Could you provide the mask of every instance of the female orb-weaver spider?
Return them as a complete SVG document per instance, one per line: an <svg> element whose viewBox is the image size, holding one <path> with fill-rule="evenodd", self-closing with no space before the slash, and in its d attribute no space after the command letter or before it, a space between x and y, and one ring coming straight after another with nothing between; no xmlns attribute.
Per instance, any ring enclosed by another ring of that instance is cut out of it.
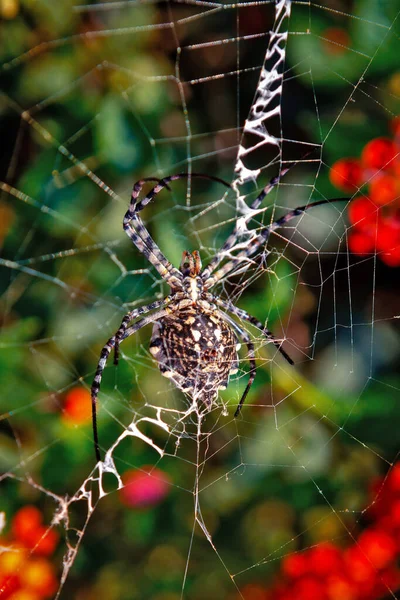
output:
<svg viewBox="0 0 400 600"><path fill-rule="evenodd" d="M267 241L270 233L311 208L334 201L340 201L348 199L322 200L294 209L273 223L262 228L247 246L217 270L219 265L234 246L240 236L240 231L236 230L229 236L220 250L203 271L199 251L184 251L180 268L175 268L167 259L153 240L139 216L140 211L156 197L172 181L190 177L199 177L216 181L230 188L227 183L216 177L198 173L180 173L160 179L144 178L135 183L131 196L130 206L123 219L123 228L138 249L154 267L171 288L171 293L162 299L131 311L124 317L118 330L103 347L91 389L94 444L97 461L101 461L97 428L96 407L103 371L110 353L114 349L114 364L118 364L120 343L146 325L153 323L150 352L157 361L161 373L193 400L202 402L209 408L220 390L227 387L230 375L238 371L238 336L246 343L250 365L249 380L235 412L237 418L256 375L254 346L248 334L228 313L252 324L273 344L290 364L294 363L271 332L258 320L232 304L212 294L209 290L228 274L234 274L237 268L242 272L246 267L243 261L257 252ZM272 179L250 206L250 210L256 210L264 198L277 184L288 169L284 169L280 176ZM157 185L139 202L138 198L143 186L147 181L158 181ZM132 323L138 317L146 312L150 314Z"/></svg>

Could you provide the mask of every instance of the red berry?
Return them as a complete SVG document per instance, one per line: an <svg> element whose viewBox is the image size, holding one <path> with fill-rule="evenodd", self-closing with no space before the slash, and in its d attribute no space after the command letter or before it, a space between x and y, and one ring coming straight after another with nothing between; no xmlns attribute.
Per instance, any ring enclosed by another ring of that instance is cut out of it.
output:
<svg viewBox="0 0 400 600"><path fill-rule="evenodd" d="M396 528L400 528L400 499L393 498L395 499L392 500L394 500L390 508L390 512L388 516L388 525L390 529ZM400 541L400 540L398 540L398 545Z"/></svg>
<svg viewBox="0 0 400 600"><path fill-rule="evenodd" d="M35 554L39 554L43 556L47 556L51 555L54 551L58 543L59 539L57 532L52 529L42 526L37 529L30 542L30 547L34 550Z"/></svg>
<svg viewBox="0 0 400 600"><path fill-rule="evenodd" d="M360 187L363 181L363 172L359 160L354 158L347 158L336 161L330 170L329 177L332 184L336 187L346 192L353 192Z"/></svg>
<svg viewBox="0 0 400 600"><path fill-rule="evenodd" d="M309 555L310 568L312 573L324 577L336 571L341 570L343 566L340 549L328 542L325 542L310 550Z"/></svg>
<svg viewBox="0 0 400 600"><path fill-rule="evenodd" d="M387 532L381 529L375 528L371 528L363 532L360 536L358 542L359 547L366 557L376 569L381 569L387 567L395 559L397 550L395 542L392 536Z"/></svg>
<svg viewBox="0 0 400 600"><path fill-rule="evenodd" d="M359 232L350 232L348 239L349 250L355 254L361 255L370 253L374 251L375 247L375 242L374 238L367 233Z"/></svg>
<svg viewBox="0 0 400 600"><path fill-rule="evenodd" d="M397 246L397 247L391 250L390 252L381 254L380 257L384 263L388 266L392 267L396 267L400 266L400 246Z"/></svg>
<svg viewBox="0 0 400 600"><path fill-rule="evenodd" d="M292 597L298 600L328 600L325 583L310 575L307 575L296 581L292 587Z"/></svg>
<svg viewBox="0 0 400 600"><path fill-rule="evenodd" d="M389 472L387 478L387 484L391 492L398 493L400 492L400 462L396 462L392 468Z"/></svg>
<svg viewBox="0 0 400 600"><path fill-rule="evenodd" d="M367 197L359 197L352 201L349 206L348 211L349 219L352 225L356 225L359 229L370 229L372 224L374 228L377 222L378 210L375 204Z"/></svg>
<svg viewBox="0 0 400 600"><path fill-rule="evenodd" d="M362 152L361 161L364 167L378 170L383 169L388 169L393 167L393 159L397 156L398 151L393 141L388 138L380 137L372 140L366 144Z"/></svg>
<svg viewBox="0 0 400 600"><path fill-rule="evenodd" d="M24 544L30 545L33 536L36 535L37 530L41 527L42 519L42 515L38 508L32 505L27 505L20 509L15 515L12 521L12 528L15 538Z"/></svg>
<svg viewBox="0 0 400 600"><path fill-rule="evenodd" d="M394 225L393 220L385 219L384 221L382 218L379 222L376 239L376 246L379 251L392 253L390 252L400 245L400 229L398 226Z"/></svg>
<svg viewBox="0 0 400 600"><path fill-rule="evenodd" d="M376 582L378 576L377 572L365 555L357 545L354 545L345 550L343 555L346 568L347 577L354 582L360 595L360 599L368 598Z"/></svg>
<svg viewBox="0 0 400 600"><path fill-rule="evenodd" d="M396 178L390 175L377 175L370 183L369 190L369 195L372 201L377 205L384 205L400 198L399 187Z"/></svg>
<svg viewBox="0 0 400 600"><path fill-rule="evenodd" d="M357 587L351 579L342 572L337 572L328 577L326 584L327 593L329 600L358 600L359 598Z"/></svg>
<svg viewBox="0 0 400 600"><path fill-rule="evenodd" d="M295 579L304 575L308 572L310 564L306 553L300 553L298 552L285 556L282 561L282 571L287 577Z"/></svg>
<svg viewBox="0 0 400 600"><path fill-rule="evenodd" d="M382 595L386 593L389 590L398 590L400 583L400 571L396 566L392 566L381 573L381 578L382 582L386 589L384 591Z"/></svg>

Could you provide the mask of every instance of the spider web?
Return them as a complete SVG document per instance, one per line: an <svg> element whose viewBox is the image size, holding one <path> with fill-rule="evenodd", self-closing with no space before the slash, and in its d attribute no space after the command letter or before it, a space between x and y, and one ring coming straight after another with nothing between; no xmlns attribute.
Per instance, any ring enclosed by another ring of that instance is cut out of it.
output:
<svg viewBox="0 0 400 600"><path fill-rule="evenodd" d="M245 349L240 350L240 370L209 411L186 398L161 376L148 350L151 327L122 344L120 365L107 365L99 398L99 430L103 461L94 467L91 425L67 424L65 398L75 388L89 390L102 346L116 330L127 311L165 296L167 287L126 238L121 225L134 180L183 172L209 173L231 182L232 190L189 177L155 199L143 215L153 237L172 263L178 266L183 249L199 249L205 266L235 227L241 234L227 259L246 247L262 228L293 207L342 195L329 183L329 171L335 161L354 152L354 138L361 140L359 149L373 137L387 134L387 124L399 111L397 63L400 6L395 2L386 8L361 0L348 9L342 1L323 4L285 0L234 4L202 1L157 3L122 1L80 5L63 1L55 5L6 2L1 6L9 34L2 55L2 128L7 133L2 165L1 225L4 249L1 265L3 323L0 360L3 376L1 408L2 492L5 528L19 506L40 504L48 526L61 537L54 559L58 580L54 598L192 598L258 598L255 585L268 589L283 557L326 540L345 546L355 543L366 511L377 497L368 495L369 481L379 473L390 473L399 449L395 431L399 383L395 368L399 353L395 271L381 265L379 254L351 255L346 242L351 231L344 202L317 208L273 233L266 248L223 280L215 292L267 324L297 364L292 369L252 325L244 325L257 347L257 380L238 420L232 417L247 381L249 368ZM158 481L167 473L168 499L155 511L122 507L120 494L126 487L125 473L134 469ZM291 168L256 211L248 207L269 180ZM384 581L384 596L396 597L396 584ZM19 554L20 549L3 543L3 553Z"/></svg>

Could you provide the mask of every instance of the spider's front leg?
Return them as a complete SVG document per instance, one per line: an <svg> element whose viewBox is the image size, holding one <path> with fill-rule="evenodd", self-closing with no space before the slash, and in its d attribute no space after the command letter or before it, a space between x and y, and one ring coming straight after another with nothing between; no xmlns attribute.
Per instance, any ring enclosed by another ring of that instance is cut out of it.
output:
<svg viewBox="0 0 400 600"><path fill-rule="evenodd" d="M243 310L238 308L232 304L224 301L218 298L215 298L214 301L225 310L233 314L241 319L250 323L262 332L268 340L272 342L289 364L293 366L294 362L282 347L282 342L276 339L272 332L268 329L257 319Z"/></svg>
<svg viewBox="0 0 400 600"><path fill-rule="evenodd" d="M258 253L260 249L265 247L271 233L282 227L294 219L302 215L315 207L330 204L334 202L348 202L350 198L337 198L328 200L321 200L304 205L289 211L287 214L268 225L261 228L258 234L252 240L247 243L247 247L241 250L217 271L212 273L216 267L226 256L226 251L232 248L236 240L236 233L231 235L216 256L204 270L202 276L205 288L210 289L229 274L234 275L237 271L241 272L243 261ZM278 180L272 180L271 182L249 207L252 209L257 207L263 198ZM265 248L265 258L271 253Z"/></svg>

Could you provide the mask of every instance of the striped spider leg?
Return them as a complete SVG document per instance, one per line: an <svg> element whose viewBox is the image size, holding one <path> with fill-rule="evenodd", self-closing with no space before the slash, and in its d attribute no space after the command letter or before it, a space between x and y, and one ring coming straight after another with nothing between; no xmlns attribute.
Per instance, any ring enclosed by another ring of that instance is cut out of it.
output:
<svg viewBox="0 0 400 600"><path fill-rule="evenodd" d="M223 318L227 321L243 340L247 346L248 352L247 358L250 364L249 378L245 389L234 414L235 419L238 416L245 401L249 391L256 377L256 362L254 349L254 345L247 332L234 321L230 316L223 312ZM237 371L238 360L233 369L231 369L230 374L235 374ZM224 303L217 302L224 307Z"/></svg>
<svg viewBox="0 0 400 600"><path fill-rule="evenodd" d="M257 319L242 309L240 309L234 305L229 302L221 300L220 298L215 298L215 303L226 311L231 313L240 318L240 320L247 321L260 330L263 335L270 341L274 344L277 349L284 357L289 364L293 366L294 362L282 347L282 342L275 338L272 332L267 328Z"/></svg>
<svg viewBox="0 0 400 600"><path fill-rule="evenodd" d="M92 419L93 434L95 454L97 462L101 460L100 456L99 441L97 425L97 398L101 383L103 372L108 358L113 348L115 352L114 361L117 365L119 353L119 344L125 339L149 323L154 322L166 315L168 311L167 307L157 311L148 316L141 319L134 324L128 327L129 323L140 315L162 306L169 301L168 297L131 311L125 316L118 331L108 340L101 351L99 360L94 378L91 387Z"/></svg>
<svg viewBox="0 0 400 600"><path fill-rule="evenodd" d="M228 251L233 248L241 234L236 228L229 236L223 245L214 257L210 261L207 266L203 271L202 276L203 279L207 279L216 268L224 259ZM282 170L280 174L272 178L268 184L264 187L262 191L255 199L249 207L250 210L257 210L263 200L280 182L284 175L295 165L290 165Z"/></svg>
<svg viewBox="0 0 400 600"><path fill-rule="evenodd" d="M348 201L350 198L338 198L329 200L321 200L298 207L292 210L282 217L270 224L262 228L260 232L254 239L250 241L247 248L238 252L235 257L230 260L213 274L207 267L203 272L204 284L208 290L229 274L233 274L238 267L243 264L244 260L252 256L265 246L271 233L283 226L295 218L304 214L315 207L341 201ZM231 235L232 241L229 247L233 247L240 234L238 232ZM214 267L214 270L223 259L221 256ZM259 196L265 197L264 191ZM269 252L265 251L268 257Z"/></svg>

